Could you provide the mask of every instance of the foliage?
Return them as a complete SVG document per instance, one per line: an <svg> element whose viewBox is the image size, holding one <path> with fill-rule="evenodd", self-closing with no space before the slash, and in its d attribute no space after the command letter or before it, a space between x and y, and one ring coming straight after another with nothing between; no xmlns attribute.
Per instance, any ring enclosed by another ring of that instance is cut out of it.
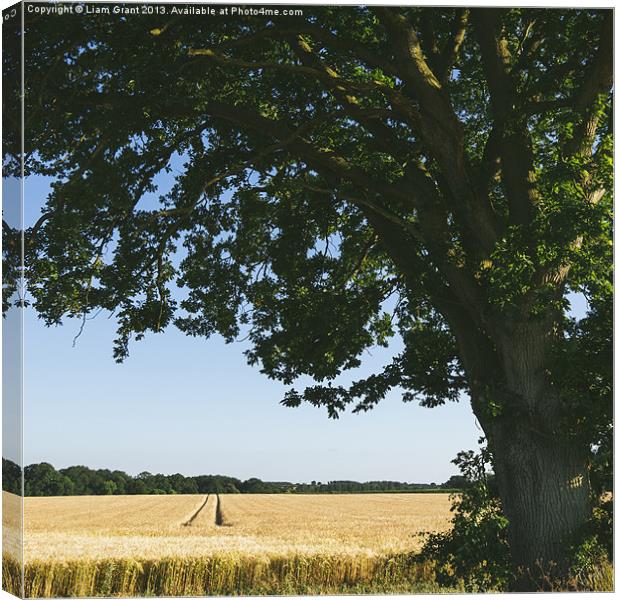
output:
<svg viewBox="0 0 620 600"><path fill-rule="evenodd" d="M28 282L32 304L47 324L59 324L66 315L86 318L100 310L113 312L118 323L115 359L127 358L130 341L174 325L190 335L250 336L249 360L269 376L291 384L302 374L321 382L302 391L292 388L283 401L290 407L305 401L325 406L333 418L349 404L368 411L394 387L430 406L457 399L460 391L473 391L455 336L462 335L449 305L475 324L482 314L502 321L528 311L561 306L563 293L547 283L559 268L563 286L591 295L609 267L611 142L609 97L604 74L606 13L593 10L538 11L531 9L493 11L405 8L402 13L364 7L306 7L304 18L243 17L202 21L147 15L123 21L111 15L26 17L26 33L33 42L26 53L27 173L53 176L56 182L40 221L27 232ZM341 372L359 366L364 350L399 333L405 350L381 371L348 387L331 383ZM515 66L509 76L493 72L486 45L493 30L502 35ZM594 155L583 156L568 147L579 139L584 118L598 126ZM416 41L426 62L410 64L399 58L405 29L421 32ZM536 179L535 197L521 198L518 178L523 172ZM501 90L514 95L518 113L503 114ZM160 173L170 173L175 186L155 194ZM7 143L6 163L18 167L18 153ZM499 159L515 163L512 175L498 168ZM435 73L423 83L416 78L415 68ZM19 63L9 52L6 62L8 71ZM531 140L522 141L526 119ZM587 101L598 102L593 115Z"/></svg>
<svg viewBox="0 0 620 600"><path fill-rule="evenodd" d="M554 380L561 389L565 407L564 421L565 427L574 438L584 440L592 446L591 473L593 496L596 500L604 493L613 490L613 296L610 287L606 285L597 291L596 296L591 299L587 316L579 321L567 317L565 338L556 347L556 353L551 363Z"/></svg>
<svg viewBox="0 0 620 600"><path fill-rule="evenodd" d="M610 563L610 554L604 544L600 542L597 535L592 535L581 542L574 550L573 559L570 572L571 578L576 588L587 589L589 576L605 565ZM610 540L612 536L612 531L611 522L607 522L606 525L605 537Z"/></svg>
<svg viewBox="0 0 620 600"><path fill-rule="evenodd" d="M555 485L564 491L546 517L557 519L549 535L571 533L583 523L591 462L602 486L608 485L611 431L609 322L612 296L613 80L613 19L611 10L584 9L307 6L301 16L254 15L190 19L153 14L123 20L114 15L25 15L24 100L27 123L25 172L53 177L53 188L39 220L25 232L25 274L30 304L46 325L59 325L68 316L86 320L104 310L117 321L114 359L127 360L131 343L172 326L191 336L249 339L248 362L289 386L282 404L323 406L334 419L344 410L369 411L393 389L406 400L433 407L467 394L497 461L521 460L510 442L535 455L550 455L540 440L552 439L566 469L577 451L582 486ZM339 376L360 366L365 351L398 335L403 349L382 370L344 385ZM512 482L502 481L504 506L514 523L543 517L509 492ZM4 160L7 175L20 173L19 134L8 131ZM556 539L545 548L543 537L535 543L522 539L519 561L530 562L559 546ZM589 303L588 319L579 324L569 317L568 294L581 294ZM19 44L7 44L5 71L14 81L21 70ZM18 245L8 243L7 275L20 274ZM10 86L7 99L18 105L20 91ZM545 478L562 477L565 469L549 468ZM3 229L9 241L18 233L9 223ZM301 377L310 376L315 383L300 389ZM171 189L157 189L162 180L173 180Z"/></svg>
<svg viewBox="0 0 620 600"><path fill-rule="evenodd" d="M453 497L453 528L447 532L428 535L422 550L414 559L420 562L431 561L435 567L439 585L454 587L458 586L469 592L509 591L516 581L510 558L510 550L507 534L508 521L503 513L493 474L489 469L492 465L492 457L487 447L483 446L477 454L472 451L460 452L453 462L458 466L467 483L460 494ZM537 582L538 589L549 591L584 590L610 591L613 586L613 576L609 576L613 561L613 502L610 497L597 500L591 519L576 535L569 551L570 568L566 577L560 580L544 567Z"/></svg>
<svg viewBox="0 0 620 600"><path fill-rule="evenodd" d="M2 490L18 495L22 495L22 472L20 466L12 461L4 458L2 460Z"/></svg>
<svg viewBox="0 0 620 600"><path fill-rule="evenodd" d="M27 496L32 495L53 496L72 495L74 492L74 486L73 482L70 478L55 470L53 466L48 463L32 464L24 468L24 494Z"/></svg>
<svg viewBox="0 0 620 600"><path fill-rule="evenodd" d="M573 544L571 551L571 577L581 589L586 589L588 577L606 565L613 563L613 501L609 496L597 499L591 519L577 535L577 543Z"/></svg>
<svg viewBox="0 0 620 600"><path fill-rule="evenodd" d="M429 534L417 561L433 561L437 572L437 580L441 585L453 587L461 586L468 592L502 591L507 589L514 577L507 537L507 519L502 513L500 501L492 477L488 470L492 459L487 448L483 447L477 454L472 451L461 452L453 462L458 465L468 484L460 495L454 497L452 509L454 515L452 521L453 527L449 532Z"/></svg>
<svg viewBox="0 0 620 600"><path fill-rule="evenodd" d="M184 476L180 474L165 475L143 472L134 477L118 470L93 469L83 466L72 466L58 471L48 463L28 465L25 469L25 496L95 495L156 494L202 494L213 493L222 494L251 493L362 493L428 491L452 491L459 488L462 482L458 476L453 476L442 485L388 481L371 481L367 482L345 481L314 482L310 483L266 482L254 477L244 481L232 477L217 475ZM18 465L7 459L3 459L3 489L21 496L21 471Z"/></svg>

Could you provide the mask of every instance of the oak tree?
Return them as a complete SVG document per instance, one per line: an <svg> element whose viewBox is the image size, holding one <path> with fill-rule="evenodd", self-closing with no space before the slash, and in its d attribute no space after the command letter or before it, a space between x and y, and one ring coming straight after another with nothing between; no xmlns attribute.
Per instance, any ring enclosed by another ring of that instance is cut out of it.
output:
<svg viewBox="0 0 620 600"><path fill-rule="evenodd" d="M392 389L401 390L403 399L433 406L467 395L491 449L514 562L527 568L554 563L560 574L567 568L567 547L589 516L593 499L589 478L593 451L611 428L610 392L597 371L597 356L608 360L611 290L612 12L604 10L492 9L389 7L303 7L303 14L266 14L196 17L173 13L170 4L166 13L134 17L25 14L25 172L55 177L52 191L40 219L24 233L29 300L47 325L110 310L119 325L113 356L125 359L131 340L174 326L191 336L249 337L248 361L267 375L292 386L282 402L289 407L305 402L326 407L331 417L348 408L370 410ZM359 365L365 349L400 335L404 348L384 369L347 387L337 382L340 374ZM589 300L589 322L580 326L570 315L567 294L581 293ZM19 146L8 132L5 168L19 171ZM172 190L155 197L156 177L164 171L175 181ZM294 384L301 375L312 376L317 384L301 389ZM5 70L18 69L18 55L8 52Z"/></svg>

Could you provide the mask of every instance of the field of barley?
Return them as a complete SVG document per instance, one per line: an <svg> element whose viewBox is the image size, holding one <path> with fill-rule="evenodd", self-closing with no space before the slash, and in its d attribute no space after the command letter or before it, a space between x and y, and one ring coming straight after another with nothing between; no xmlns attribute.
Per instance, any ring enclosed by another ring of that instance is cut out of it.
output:
<svg viewBox="0 0 620 600"><path fill-rule="evenodd" d="M430 591L429 574L423 566L411 562L410 555L422 545L420 533L446 530L450 526L449 494L245 495L214 495L34 497L24 499L25 594L29 597L131 595L212 595ZM11 559L5 554L4 578L11 576ZM4 492L3 505L16 505L16 498Z"/></svg>

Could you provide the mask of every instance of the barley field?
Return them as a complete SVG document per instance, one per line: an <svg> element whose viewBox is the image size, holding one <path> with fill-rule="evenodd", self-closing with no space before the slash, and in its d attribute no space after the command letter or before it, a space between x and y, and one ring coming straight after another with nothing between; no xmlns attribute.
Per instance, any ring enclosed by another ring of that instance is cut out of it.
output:
<svg viewBox="0 0 620 600"><path fill-rule="evenodd" d="M420 533L446 530L450 525L450 502L448 494L212 495L130 496L30 497L24 501L25 542L25 594L31 597L82 596L290 594L434 591L430 569L412 563L409 556L421 547ZM18 564L5 554L4 583ZM16 497L2 500L14 506Z"/></svg>

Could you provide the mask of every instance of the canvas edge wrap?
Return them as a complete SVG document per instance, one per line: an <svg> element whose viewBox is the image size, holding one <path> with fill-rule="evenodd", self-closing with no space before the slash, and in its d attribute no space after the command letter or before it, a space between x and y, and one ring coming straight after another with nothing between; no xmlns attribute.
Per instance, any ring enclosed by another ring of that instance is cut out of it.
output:
<svg viewBox="0 0 620 600"><path fill-rule="evenodd" d="M23 305L24 230L23 223L23 166L24 130L23 98L24 84L23 61L23 3L18 3L2 10L3 75L3 103L2 114L3 136L3 172L2 185L3 207L3 325L2 334L3 356L3 434L2 438L3 476L3 525L2 590L19 597L25 597L23 548L24 536L23 498L24 492L23 449L23 352L24 348Z"/></svg>

